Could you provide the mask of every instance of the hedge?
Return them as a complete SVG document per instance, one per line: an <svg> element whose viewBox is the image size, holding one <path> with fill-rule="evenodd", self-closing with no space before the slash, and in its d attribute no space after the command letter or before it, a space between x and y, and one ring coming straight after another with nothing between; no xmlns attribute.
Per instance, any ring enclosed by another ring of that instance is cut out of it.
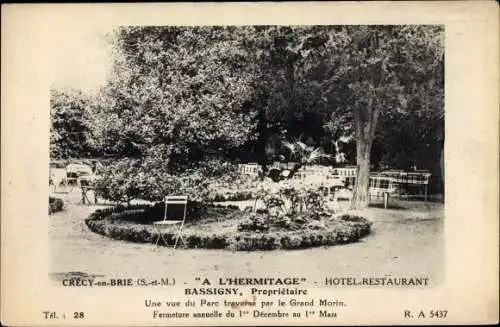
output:
<svg viewBox="0 0 500 327"><path fill-rule="evenodd" d="M51 197L49 197L49 206L48 210L49 214L55 213L60 211L63 210L64 204L62 200L62 199Z"/></svg>
<svg viewBox="0 0 500 327"><path fill-rule="evenodd" d="M295 231L279 230L264 232L243 232L235 230L230 232L224 231L214 232L201 229L185 228L183 235L187 248L226 249L236 251L247 251L283 249L287 250L321 246L328 246L355 242L370 233L372 223L364 218L355 216L345 215L334 219L323 229L304 229ZM113 208L102 210L98 210L89 216L85 223L91 231L114 239L140 243L154 243L158 237L158 231L151 225L137 223L133 221L146 212L146 206L132 206L125 208ZM160 237L159 244L164 245L174 245L176 234L173 229L162 234L167 244ZM244 213L237 210L238 215Z"/></svg>
<svg viewBox="0 0 500 327"><path fill-rule="evenodd" d="M254 192L248 191L240 191L242 192L224 193L216 193L208 198L208 201L218 202L233 201L241 201L250 200L255 198L255 196Z"/></svg>
<svg viewBox="0 0 500 327"><path fill-rule="evenodd" d="M120 205L103 209L99 209L93 212L87 219L101 219L105 218L113 220L120 220L127 221L139 224L145 224L150 225L153 221L157 221L163 218L165 205L164 202L159 202L153 205L148 204L124 205ZM217 219L227 216L229 213L239 209L237 206L231 205L226 206L213 204L209 206L207 206L199 202L189 201L187 207L186 222L197 221L208 216Z"/></svg>

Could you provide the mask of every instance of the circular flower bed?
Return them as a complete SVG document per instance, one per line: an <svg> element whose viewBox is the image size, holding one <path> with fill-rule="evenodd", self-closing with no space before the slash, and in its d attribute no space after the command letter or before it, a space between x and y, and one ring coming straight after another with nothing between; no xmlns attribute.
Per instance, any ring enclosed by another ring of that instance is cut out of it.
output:
<svg viewBox="0 0 500 327"><path fill-rule="evenodd" d="M183 231L184 245L188 248L226 249L238 251L270 250L279 249L295 249L343 244L357 241L370 233L371 222L362 217L347 215L336 217L323 217L319 219L305 219L301 217L294 219L281 218L270 223L263 221L263 214L242 211L235 207L210 206L199 216L195 216L186 221ZM91 231L118 240L142 243L154 243L158 237L158 231L150 222L156 220L161 220L159 210L163 204L158 204L154 206L142 205L109 208L92 213L85 221ZM160 244L169 246L174 244L177 231L173 228L162 233L167 244L160 238Z"/></svg>
<svg viewBox="0 0 500 327"><path fill-rule="evenodd" d="M50 214L63 210L64 204L62 200L58 198L50 197L49 198L49 207L48 209Z"/></svg>

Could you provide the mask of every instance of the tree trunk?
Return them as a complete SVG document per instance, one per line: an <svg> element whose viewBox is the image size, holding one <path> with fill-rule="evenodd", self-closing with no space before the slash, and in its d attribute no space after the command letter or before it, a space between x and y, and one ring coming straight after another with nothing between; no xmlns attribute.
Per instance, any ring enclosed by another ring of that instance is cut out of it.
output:
<svg viewBox="0 0 500 327"><path fill-rule="evenodd" d="M373 98L369 98L367 107L357 109L354 112L354 117L356 129L357 175L350 207L352 209L362 209L367 207L369 203L369 190L370 162L371 150L375 134L376 126L380 110L373 107Z"/></svg>
<svg viewBox="0 0 500 327"><path fill-rule="evenodd" d="M370 164L371 140L359 139L358 138L357 142L357 176L353 192L353 195L351 203L351 209L362 209L368 206L369 202L369 186Z"/></svg>
<svg viewBox="0 0 500 327"><path fill-rule="evenodd" d="M258 164L261 166L262 170L261 180L264 180L265 176L267 172L267 165L266 146L268 141L269 135L267 125L267 121L265 112L265 108L259 108L258 117L258 131L257 150Z"/></svg>

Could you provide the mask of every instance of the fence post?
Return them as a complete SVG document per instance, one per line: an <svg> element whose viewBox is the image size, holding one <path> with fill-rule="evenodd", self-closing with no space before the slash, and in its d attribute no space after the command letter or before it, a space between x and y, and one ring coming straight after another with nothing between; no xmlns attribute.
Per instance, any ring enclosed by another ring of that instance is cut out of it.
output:
<svg viewBox="0 0 500 327"><path fill-rule="evenodd" d="M387 209L388 204L388 200L389 196L388 192L384 192L384 209Z"/></svg>

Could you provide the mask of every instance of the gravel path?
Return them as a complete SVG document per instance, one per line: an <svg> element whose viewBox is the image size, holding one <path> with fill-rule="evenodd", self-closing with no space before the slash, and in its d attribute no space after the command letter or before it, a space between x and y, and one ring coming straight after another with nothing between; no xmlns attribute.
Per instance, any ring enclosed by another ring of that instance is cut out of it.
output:
<svg viewBox="0 0 500 327"><path fill-rule="evenodd" d="M330 247L313 248L304 250L257 252L236 252L217 250L182 249L174 252L168 248L162 247L156 248L148 244L138 244L112 240L92 232L85 226L84 219L99 206L86 206L78 205L78 192L67 195L54 195L65 199L65 210L50 216L51 267L52 277L57 280L69 273L75 272L110 277L172 277L181 276L188 278L201 275L222 277L231 276L265 276L306 276L321 281L326 277L337 276L359 276L376 277L385 276L428 277L433 285L439 284L443 276L444 240L443 229L444 213L442 204L428 203L411 203L411 210L388 210L373 208L368 209L362 214L374 222L371 234L357 243Z"/></svg>

